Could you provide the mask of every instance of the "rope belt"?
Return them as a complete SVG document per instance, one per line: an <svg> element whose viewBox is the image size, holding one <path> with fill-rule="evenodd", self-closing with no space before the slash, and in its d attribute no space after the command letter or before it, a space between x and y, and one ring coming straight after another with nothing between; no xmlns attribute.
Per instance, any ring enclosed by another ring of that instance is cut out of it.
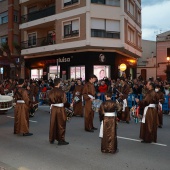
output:
<svg viewBox="0 0 170 170"><path fill-rule="evenodd" d="M144 112L142 120L142 123L145 123L145 119L147 111L149 107L154 108L155 108L156 105L154 104L150 104L144 108Z"/></svg>
<svg viewBox="0 0 170 170"><path fill-rule="evenodd" d="M88 97L92 98L90 99L94 99L96 98L91 95L88 95Z"/></svg>
<svg viewBox="0 0 170 170"><path fill-rule="evenodd" d="M17 103L25 103L25 101L23 100L17 100Z"/></svg>
<svg viewBox="0 0 170 170"><path fill-rule="evenodd" d="M105 112L104 115L106 117L113 117L118 115L114 112ZM99 135L100 138L103 138L103 120L101 123Z"/></svg>

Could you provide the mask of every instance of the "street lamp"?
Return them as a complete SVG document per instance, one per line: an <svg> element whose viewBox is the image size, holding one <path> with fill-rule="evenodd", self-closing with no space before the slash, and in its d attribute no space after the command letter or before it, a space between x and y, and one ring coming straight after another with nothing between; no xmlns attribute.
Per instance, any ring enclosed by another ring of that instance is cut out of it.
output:
<svg viewBox="0 0 170 170"><path fill-rule="evenodd" d="M170 81L170 67L169 63L170 61L170 57L167 57L168 64L167 67L167 79L169 83Z"/></svg>

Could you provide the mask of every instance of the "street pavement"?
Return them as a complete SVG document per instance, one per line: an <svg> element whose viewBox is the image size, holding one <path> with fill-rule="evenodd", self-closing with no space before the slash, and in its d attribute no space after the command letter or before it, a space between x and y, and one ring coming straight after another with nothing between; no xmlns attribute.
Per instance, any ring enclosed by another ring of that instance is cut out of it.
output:
<svg viewBox="0 0 170 170"><path fill-rule="evenodd" d="M80 117L74 117L67 123L66 134L66 139L69 143L69 145L61 146L57 145L57 142L50 144L48 140L50 119L49 106L40 106L34 117L30 119L30 131L34 136L28 136L14 135L13 130L14 118L13 109L9 110L6 114L0 114L0 170L105 170L129 170L170 170L170 116L164 114L164 124L162 129L158 129L158 143L154 144L147 144L141 143L139 137L140 123L136 124L132 118L130 124L127 124L123 122L119 122L117 131L118 137L118 144L119 152L115 154L105 154L100 151L101 143L101 139L98 137L100 124L98 114L95 112L94 125L99 128L93 133L91 133L84 131L84 118Z"/></svg>

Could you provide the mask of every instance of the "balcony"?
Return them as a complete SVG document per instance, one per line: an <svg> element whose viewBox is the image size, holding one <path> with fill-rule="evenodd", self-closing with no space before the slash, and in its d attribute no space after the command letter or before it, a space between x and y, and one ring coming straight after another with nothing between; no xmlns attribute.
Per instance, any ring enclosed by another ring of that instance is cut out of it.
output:
<svg viewBox="0 0 170 170"><path fill-rule="evenodd" d="M53 7L45 8L45 9L30 13L26 15L21 16L21 23L23 23L36 20L39 19L50 16L55 14L55 6L51 6Z"/></svg>
<svg viewBox="0 0 170 170"><path fill-rule="evenodd" d="M21 47L22 49L26 49L38 47L46 46L56 44L52 37L41 37L43 38L34 39L26 41L21 42Z"/></svg>

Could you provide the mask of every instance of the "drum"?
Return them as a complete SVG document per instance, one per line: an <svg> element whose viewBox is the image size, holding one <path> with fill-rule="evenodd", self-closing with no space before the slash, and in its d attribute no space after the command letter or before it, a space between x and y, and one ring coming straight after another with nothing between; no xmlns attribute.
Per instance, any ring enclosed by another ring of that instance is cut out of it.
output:
<svg viewBox="0 0 170 170"><path fill-rule="evenodd" d="M65 111L67 116L67 120L70 120L74 114L74 111L70 108L66 108L65 106Z"/></svg>
<svg viewBox="0 0 170 170"><path fill-rule="evenodd" d="M0 110L8 110L12 108L13 106L13 97L4 95L0 95Z"/></svg>
<svg viewBox="0 0 170 170"><path fill-rule="evenodd" d="M73 99L73 103L77 103L81 101L81 99L77 96L76 95Z"/></svg>
<svg viewBox="0 0 170 170"><path fill-rule="evenodd" d="M94 112L98 112L101 104L103 101L98 99L94 99L96 100L93 100L92 104L92 108Z"/></svg>

